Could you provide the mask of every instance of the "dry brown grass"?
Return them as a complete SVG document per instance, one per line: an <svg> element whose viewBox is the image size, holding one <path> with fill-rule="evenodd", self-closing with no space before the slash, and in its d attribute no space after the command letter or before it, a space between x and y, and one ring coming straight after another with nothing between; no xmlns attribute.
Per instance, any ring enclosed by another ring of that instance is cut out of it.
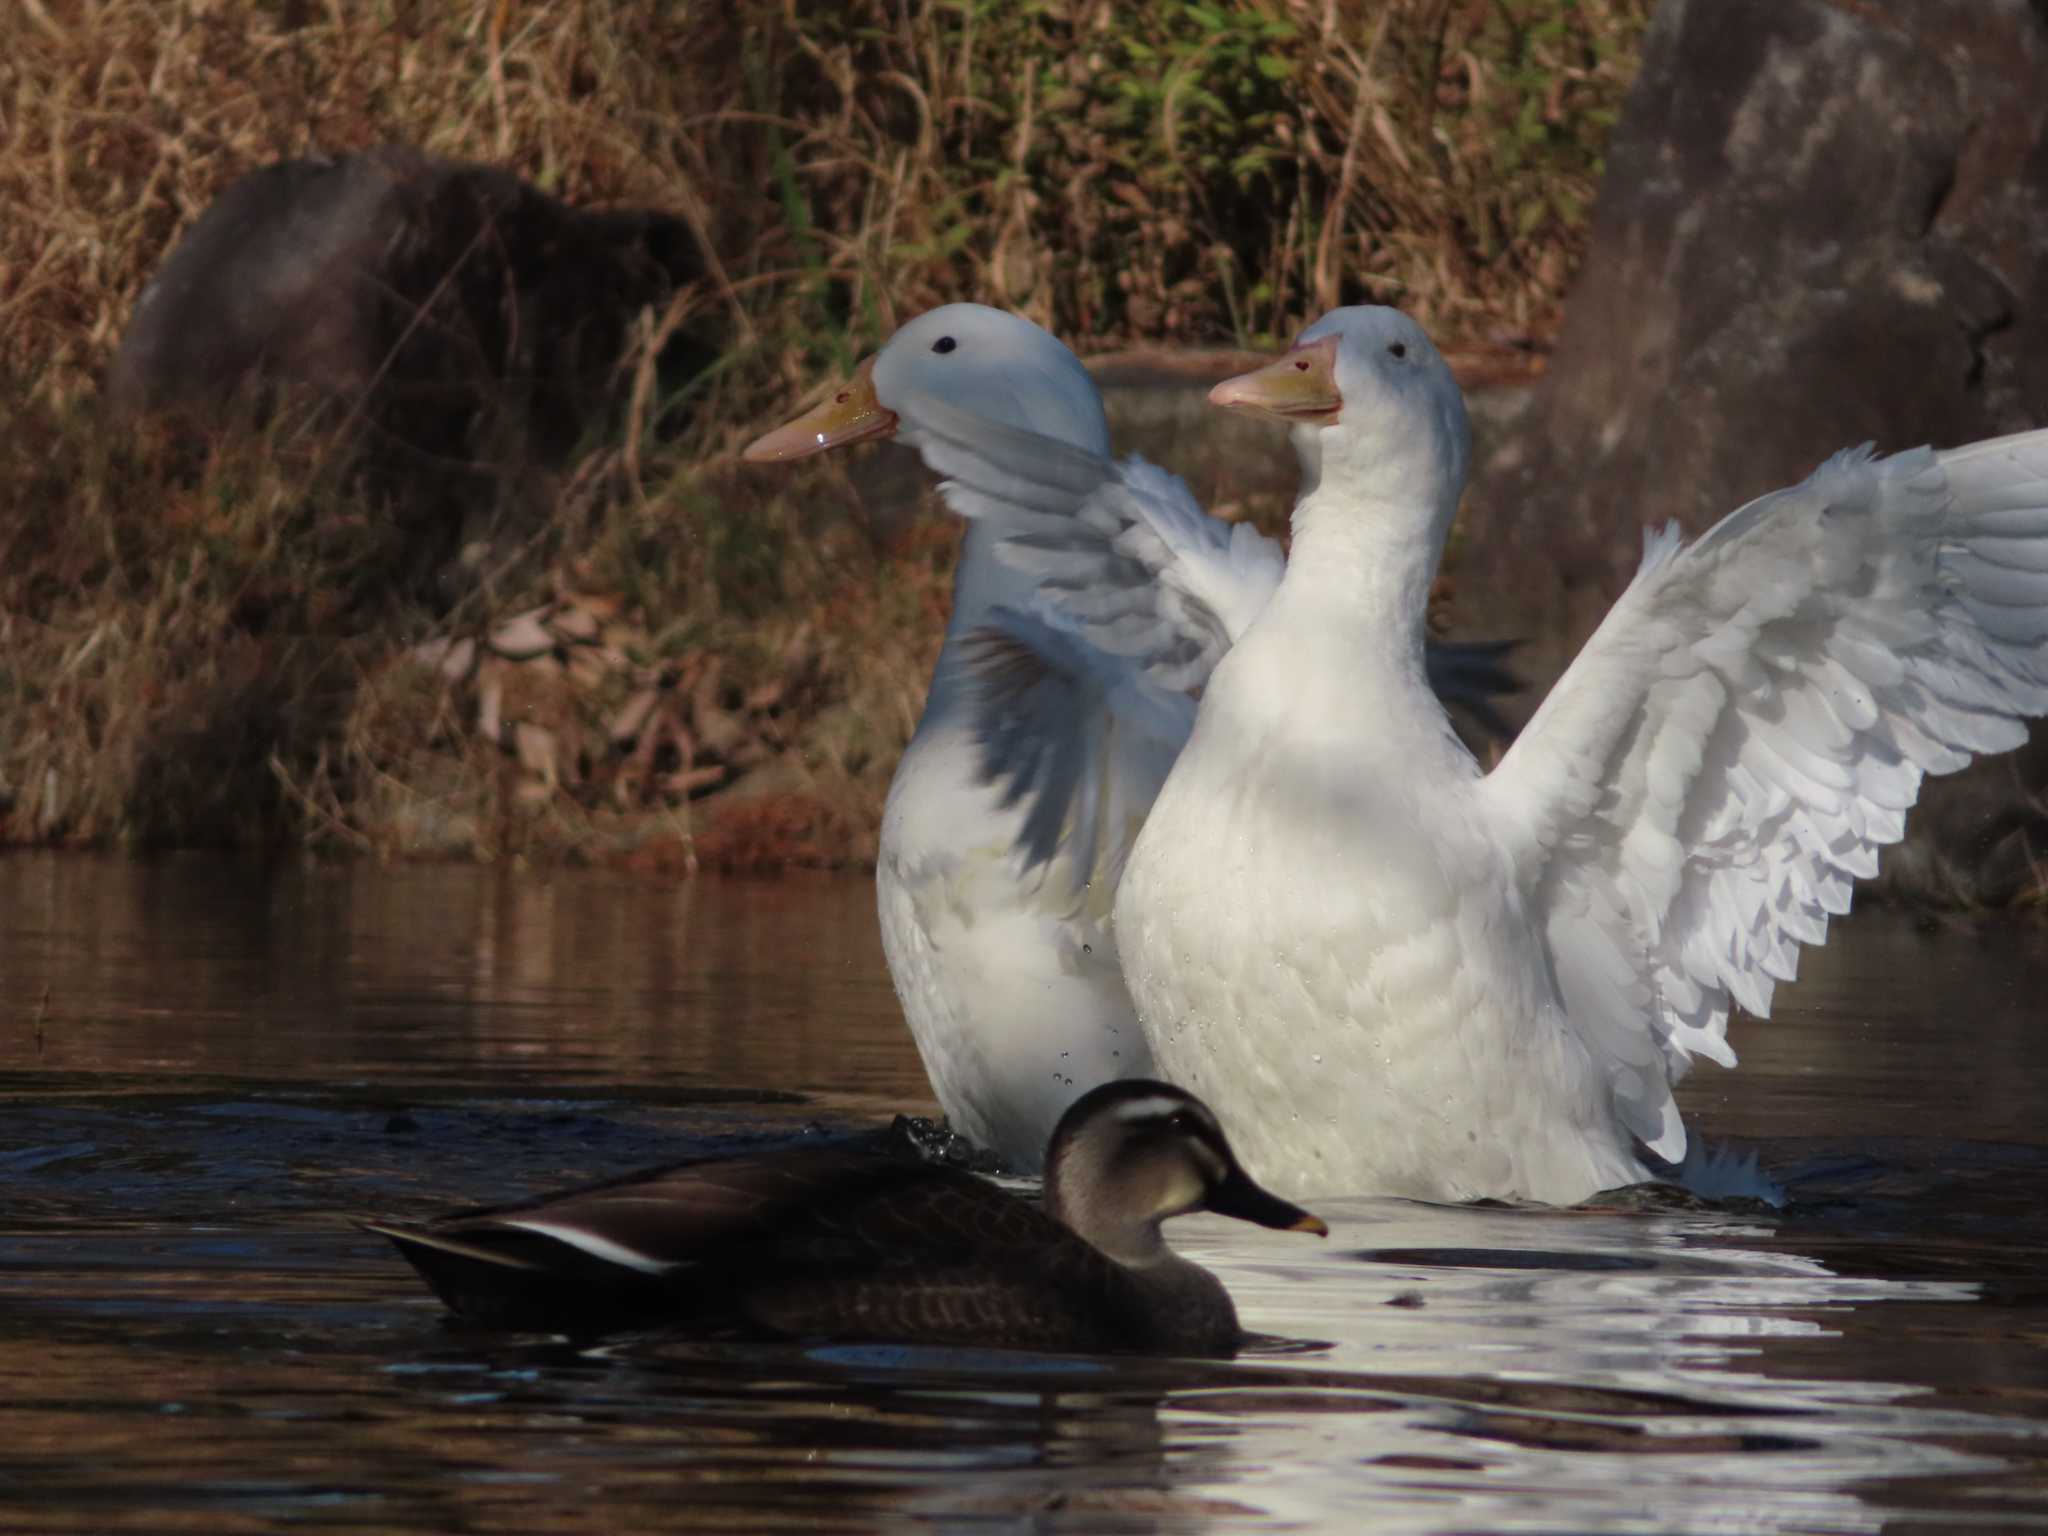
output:
<svg viewBox="0 0 2048 1536"><path fill-rule="evenodd" d="M943 610L950 542L879 551L845 516L832 470L772 484L733 473L732 448L911 313L962 296L1021 307L1088 350L1137 341L1260 343L1337 301L1392 298L1448 334L1547 336L1579 249L1607 126L1629 75L1649 0L1056 0L1032 8L988 0L758 0L680 9L647 1L19 0L0 68L0 766L11 837L167 842L276 842L511 853L702 837L704 820L686 801L659 809L675 826L627 827L609 773L537 810L519 802L503 756L464 728L473 702L458 689L393 679L390 657L423 634L476 632L572 581L617 593L657 665L713 655L750 687L772 671L799 627L815 636L814 687L741 837L746 861L866 852L889 770L915 716ZM93 391L143 285L173 240L235 177L277 158L395 142L509 166L571 203L657 206L690 222L709 274L666 318L716 325L727 347L684 441L657 439L643 390L623 438L598 446L547 488L555 516L455 608L435 615L390 586L392 519L319 461L254 445L106 442L96 428Z"/></svg>
<svg viewBox="0 0 2048 1536"><path fill-rule="evenodd" d="M277 158L404 140L445 155L507 164L570 202L654 204L692 221L716 276L702 302L724 309L741 343L790 345L808 367L933 304L969 294L1013 305L1083 340L1257 338L1360 294L1398 298L1438 329L1547 329L1578 248L1607 126L1626 85L1649 0L1140 0L1140 4L747 0L680 11L642 0L319 3L304 0L20 0L22 22L0 62L0 206L0 359L50 399L86 391L165 247L234 177Z"/></svg>

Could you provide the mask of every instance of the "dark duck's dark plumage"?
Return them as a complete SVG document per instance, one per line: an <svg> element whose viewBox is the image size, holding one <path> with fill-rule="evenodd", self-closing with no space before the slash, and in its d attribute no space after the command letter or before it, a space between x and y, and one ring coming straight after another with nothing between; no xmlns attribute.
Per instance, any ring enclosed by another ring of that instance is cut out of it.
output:
<svg viewBox="0 0 2048 1536"><path fill-rule="evenodd" d="M364 1223L392 1240L453 1312L477 1322L587 1333L664 1324L782 1336L1104 1352L1229 1354L1243 1337L1229 1296L1213 1275L1170 1251L1159 1230L1165 1218L1204 1209L1273 1227L1324 1233L1321 1221L1258 1187L1242 1170L1210 1111L1191 1095L1162 1083L1129 1079L1096 1088L1069 1108L1050 1141L1042 1210L967 1172L852 1145L811 1147L686 1164L520 1204L452 1216L427 1224Z"/></svg>

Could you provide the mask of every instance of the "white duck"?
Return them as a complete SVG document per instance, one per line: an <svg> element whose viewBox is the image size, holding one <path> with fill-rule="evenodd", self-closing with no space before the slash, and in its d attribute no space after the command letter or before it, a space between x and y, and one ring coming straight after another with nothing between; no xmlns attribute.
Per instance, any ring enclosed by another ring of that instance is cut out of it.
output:
<svg viewBox="0 0 2048 1536"><path fill-rule="evenodd" d="M1288 420L1305 473L1285 579L1208 680L1193 732L1129 855L1113 911L1124 971L1158 1067L1233 1124L1247 1167L1283 1191L1368 1191L1454 1201L1490 1196L1566 1203L1649 1176L1638 1146L1677 1164L1688 1149L1672 1090L1697 1053L1733 1065L1725 1034L1731 1000L1759 1016L1886 845L1898 839L1922 778L2023 742L2026 717L2048 712L2048 431L1876 460L1867 449L1838 454L1803 484L1753 501L1687 547L1673 527L1647 537L1638 575L1499 766L1485 774L1451 731L1422 665L1424 604L1466 476L1469 437L1461 395L1441 356L1415 323L1393 310L1354 307L1325 316L1274 365L1218 386L1211 400ZM1041 542L1113 563L1091 530L1126 493L1045 447L953 434L950 471L1038 521ZM1117 640L1091 653L1085 613L1029 683L1131 670ZM1016 688L1012 661L990 689L991 708ZM999 616L1016 644L1034 645L1033 628Z"/></svg>
<svg viewBox="0 0 2048 1536"><path fill-rule="evenodd" d="M753 462L780 461L873 437L895 436L933 457L943 445L925 426L941 415L954 432L1053 449L1070 472L1139 487L1149 509L1172 529L1171 547L1119 513L1102 526L1122 529L1138 553L1112 557L1121 580L1097 607L1096 637L1152 608L1165 611L1145 628L1151 670L1124 669L1078 696L1064 689L1012 694L1010 709L976 724L970 687L975 662L1030 662L1031 650L985 639L999 614L1043 648L1093 649L1061 632L1057 613L1034 620L1016 612L1062 569L1062 552L1014 547L1029 522L966 486L948 487L949 501L972 519L959 560L951 616L924 712L893 779L881 829L876 879L885 956L935 1094L954 1128L1021 1169L1036 1169L1061 1113L1088 1089L1113 1078L1151 1075L1154 1066L1124 985L1109 915L1118 867L1192 725L1194 687L1278 585L1285 559L1270 539L1208 517L1177 478L1134 458L1113 464L1101 395L1073 352L1028 319L979 305L954 303L910 321L821 406L757 440L744 455ZM1485 696L1513 685L1497 668L1498 646L1430 647L1445 690L1485 714ZM985 757L1008 765L1005 783L990 782ZM1091 574L1099 555L1077 562Z"/></svg>

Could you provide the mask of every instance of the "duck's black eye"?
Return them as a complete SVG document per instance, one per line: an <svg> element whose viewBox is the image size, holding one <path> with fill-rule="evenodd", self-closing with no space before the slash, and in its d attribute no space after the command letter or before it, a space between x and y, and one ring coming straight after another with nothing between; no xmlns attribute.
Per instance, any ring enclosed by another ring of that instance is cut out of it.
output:
<svg viewBox="0 0 2048 1536"><path fill-rule="evenodd" d="M931 350L938 354L948 354L955 350L958 344L956 339L951 336L943 336L934 342Z"/></svg>
<svg viewBox="0 0 2048 1536"><path fill-rule="evenodd" d="M1392 356L1398 359L1403 358L1407 355L1407 349L1404 342L1390 343L1387 349Z"/></svg>
<svg viewBox="0 0 2048 1536"><path fill-rule="evenodd" d="M1194 1136L1197 1132L1197 1123L1194 1116L1183 1109L1174 1113L1166 1120L1166 1129L1171 1133L1184 1136Z"/></svg>

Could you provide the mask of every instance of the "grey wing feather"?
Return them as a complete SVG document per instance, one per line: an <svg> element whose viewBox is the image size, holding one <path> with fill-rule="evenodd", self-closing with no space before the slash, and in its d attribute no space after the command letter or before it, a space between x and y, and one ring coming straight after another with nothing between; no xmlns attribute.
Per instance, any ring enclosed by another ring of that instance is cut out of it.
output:
<svg viewBox="0 0 2048 1536"><path fill-rule="evenodd" d="M1285 570L1280 546L1248 525L1233 525L1208 515L1178 478L1136 457L1117 461L958 409L946 402L921 398L905 406L903 436L943 478L942 493L956 514L993 523L1002 530L1001 558L1037 581L1043 596L1062 611L1079 634L1106 653L1132 658L1163 688L1199 689L1220 658L1264 608Z"/></svg>
<svg viewBox="0 0 2048 1536"><path fill-rule="evenodd" d="M970 664L975 685L973 716L985 778L1004 787L1006 804L1028 803L1019 847L1028 868L1042 867L1065 853L1074 890L1097 884L1112 891L1139 828L1193 726L1195 700L1156 686L1131 660L1103 651L1063 622L1057 611L996 610L970 641Z"/></svg>

